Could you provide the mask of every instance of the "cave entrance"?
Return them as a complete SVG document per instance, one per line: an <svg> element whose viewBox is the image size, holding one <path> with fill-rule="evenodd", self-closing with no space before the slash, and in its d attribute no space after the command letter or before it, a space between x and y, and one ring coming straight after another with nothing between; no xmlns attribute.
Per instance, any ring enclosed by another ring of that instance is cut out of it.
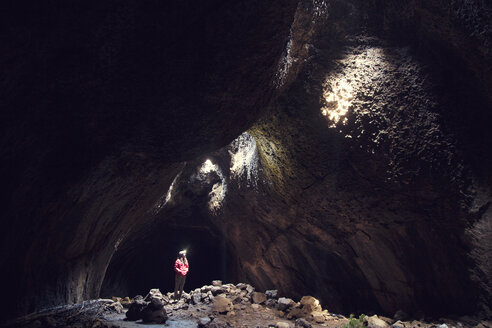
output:
<svg viewBox="0 0 492 328"><path fill-rule="evenodd" d="M186 292L210 283L215 279L231 282L234 275L232 262L233 258L227 242L217 228L211 224L209 220L198 215L194 215L187 218L174 217L157 224L142 238L128 240L115 254L107 270L101 290L101 297L126 296L145 295L151 288L159 288L162 293L174 291L174 263L180 250L186 249L190 267L184 288Z"/></svg>

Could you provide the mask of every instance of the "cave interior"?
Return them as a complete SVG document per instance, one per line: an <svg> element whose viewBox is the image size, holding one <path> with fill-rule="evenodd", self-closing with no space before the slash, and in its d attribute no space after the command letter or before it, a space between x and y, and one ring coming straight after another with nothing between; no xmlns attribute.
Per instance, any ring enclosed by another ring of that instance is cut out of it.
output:
<svg viewBox="0 0 492 328"><path fill-rule="evenodd" d="M145 295L151 287L171 292L174 285L173 263L179 250L188 249L190 269L184 290L195 289L216 279L234 283L247 282L259 290L278 289L281 295L296 298L311 294L332 312L393 314L400 309L413 316L472 315L490 319L492 308L492 81L492 4L481 0L433 1L394 0L232 1L107 1L53 2L23 1L4 3L0 15L2 29L1 82L1 232L1 321L49 307L103 297Z"/></svg>

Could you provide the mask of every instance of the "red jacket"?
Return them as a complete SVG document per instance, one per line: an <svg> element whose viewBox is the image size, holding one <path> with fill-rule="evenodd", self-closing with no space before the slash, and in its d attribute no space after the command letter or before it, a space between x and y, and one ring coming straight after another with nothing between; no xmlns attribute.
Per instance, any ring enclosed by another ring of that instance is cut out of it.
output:
<svg viewBox="0 0 492 328"><path fill-rule="evenodd" d="M186 264L178 258L175 263L175 266L174 266L176 274L183 276L184 276L187 274L189 267L189 266L190 265Z"/></svg>

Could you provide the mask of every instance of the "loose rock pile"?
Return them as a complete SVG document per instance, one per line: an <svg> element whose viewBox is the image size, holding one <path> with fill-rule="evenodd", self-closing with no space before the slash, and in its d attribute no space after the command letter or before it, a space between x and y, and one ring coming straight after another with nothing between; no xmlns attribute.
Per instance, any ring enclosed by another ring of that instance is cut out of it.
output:
<svg viewBox="0 0 492 328"><path fill-rule="evenodd" d="M187 310L190 305L198 306L203 305L210 306L212 315L234 315L237 305L250 305L255 309L265 306L277 311L278 316L291 320L296 320L296 326L303 327L310 327L309 322L322 323L336 315L330 314L327 310L323 310L318 300L311 296L305 296L298 302L288 298L280 297L277 290L268 290L264 293L255 291L254 287L246 283L232 284L224 284L216 279L212 284L197 288L188 293L184 292L180 301L174 300L172 293L163 294L157 289L152 289L145 298L139 295L132 299L113 297L114 303L107 305L108 309L118 313L122 312L124 308L128 308L126 315L127 320L134 321L142 319L145 323L165 323L168 317L165 307L173 305L173 310ZM279 323L278 327L284 327L283 323ZM203 327L206 320L202 320Z"/></svg>
<svg viewBox="0 0 492 328"><path fill-rule="evenodd" d="M264 293L256 291L254 287L246 283L232 284L224 284L217 280L210 284L183 294L181 300L174 300L172 293L163 294L157 289L152 289L145 298L139 295L132 299L113 297L112 303L107 303L106 309L115 313L123 313L126 308L126 320L131 321L141 320L145 323L165 323L170 316L174 321L182 317L196 322L197 327L209 328L228 327L234 327L238 324L246 322L249 326L251 320L258 320L267 327L282 328L302 327L306 328L319 327L340 327L350 321L343 316L331 313L322 307L317 299L311 296L304 296L298 303L292 299L280 296L277 290L268 290ZM461 328L465 327L492 328L488 326L464 325L458 322L449 325L443 324L438 325L416 321L407 321L401 313L396 313L393 319L375 315L365 317L363 325L369 328Z"/></svg>

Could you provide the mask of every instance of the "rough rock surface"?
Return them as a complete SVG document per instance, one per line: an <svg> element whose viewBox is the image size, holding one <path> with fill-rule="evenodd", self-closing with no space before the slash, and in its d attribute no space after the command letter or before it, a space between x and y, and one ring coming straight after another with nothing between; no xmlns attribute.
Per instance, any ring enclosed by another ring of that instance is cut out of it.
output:
<svg viewBox="0 0 492 328"><path fill-rule="evenodd" d="M4 112L0 140L2 193L0 270L4 276L2 291L14 299L3 298L1 308L11 316L58 304L77 302L97 297L102 286L112 295L135 295L130 290L149 290L145 284L166 270L141 270L143 263L168 268L167 259L174 257L180 233L186 232L212 255L199 267L214 270L237 281L247 281L261 290L276 288L281 295L298 299L303 295L313 295L332 311L347 312L372 311L389 315L400 309L411 314L491 314L492 294L492 200L491 89L491 2L476 0L264 1L199 3L126 0L108 3L90 1L71 7L58 0L50 6L17 2L0 13L4 29L0 104ZM216 286L186 300L208 304L226 289ZM235 306L250 300L254 287L246 286L233 298ZM287 315L302 315L300 305Z"/></svg>

